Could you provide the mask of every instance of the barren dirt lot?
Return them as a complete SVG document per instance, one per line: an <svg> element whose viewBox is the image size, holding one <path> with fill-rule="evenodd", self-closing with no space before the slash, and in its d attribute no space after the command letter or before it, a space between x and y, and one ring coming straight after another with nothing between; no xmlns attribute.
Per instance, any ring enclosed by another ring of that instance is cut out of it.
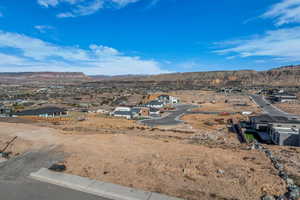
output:
<svg viewBox="0 0 300 200"><path fill-rule="evenodd" d="M284 111L288 113L299 115L300 115L300 102L299 100L293 103L276 103L275 106L282 110L283 111Z"/></svg>
<svg viewBox="0 0 300 200"><path fill-rule="evenodd" d="M285 146L284 147L278 146L269 146L273 153L280 159L281 163L283 163L286 170L289 175L290 176L295 180L297 185L300 185L300 148L295 147L291 147Z"/></svg>
<svg viewBox="0 0 300 200"><path fill-rule="evenodd" d="M192 126L193 129L198 133L193 136L194 140L199 139L197 143L210 144L235 145L239 145L240 143L235 133L230 133L227 127L227 120L229 119L240 120L244 120L245 118L246 117L238 114L225 116L216 115L200 114L189 114L191 115L186 115L181 118L184 122Z"/></svg>
<svg viewBox="0 0 300 200"><path fill-rule="evenodd" d="M249 111L257 113L261 112L260 111L255 104L251 101L247 95L231 94L230 93L227 97L225 94L217 93L213 91L175 91L177 92L172 92L171 94L180 98L182 103L193 104L200 105L201 107L193 110L198 111L207 111L228 112L236 112Z"/></svg>
<svg viewBox="0 0 300 200"><path fill-rule="evenodd" d="M210 148L210 147L179 143L171 140L167 142L152 138L148 138L127 134L73 134L75 135L65 134L59 130L55 129L30 125L6 123L0 123L1 136L0 140L2 145L9 139L17 135L19 137L11 150L20 153L32 148L42 148L49 145L56 146L62 151L66 152L68 156L65 161L69 173L75 174L132 187L158 192L187 199L197 200L202 199L247 199L251 200L255 199L259 199L261 195L265 193L274 194L280 194L284 192L285 185L277 175L269 160L260 152L253 150Z"/></svg>
<svg viewBox="0 0 300 200"><path fill-rule="evenodd" d="M247 150L246 146L240 144L235 134L228 132L226 125L227 119L245 119L243 115L231 115L227 116L195 114L184 116L180 119L185 122L177 126L150 128L142 125L135 121L118 118L113 118L97 114L73 115L72 120L61 122L40 122L23 124L12 121L8 123L0 123L0 147L15 136L19 137L8 149L14 156L30 150L51 147L66 153L65 163L67 167L67 172L74 174L145 190L157 192L190 200L209 199L236 200L234 199L247 200L259 199L264 194L278 195L285 192L285 183L277 176L277 172L263 153L255 150ZM247 96L235 96L227 97L213 92L201 91L180 91L171 94L180 98L183 103L190 103L203 106L198 110L205 111L218 111L227 112L250 111L260 112ZM297 166L300 159L294 150L293 154L294 165L288 160L285 149L278 151L286 161L290 171L295 174L299 173ZM244 103L248 106L235 106Z"/></svg>
<svg viewBox="0 0 300 200"><path fill-rule="evenodd" d="M245 120L248 118L244 116L239 114L229 115L221 116L223 115L209 114L192 114L188 115L185 115L180 119L192 125L193 128L200 130L221 130L226 129L227 120L230 119L235 119L236 121L241 120Z"/></svg>
<svg viewBox="0 0 300 200"><path fill-rule="evenodd" d="M102 134L107 133L121 133L129 130L141 128L141 129L146 127L137 123L133 120L129 120L122 118L116 118L103 115L95 114L86 114L83 121L78 121L77 118L63 123L61 124L55 125L52 127L60 129L66 132L73 133L98 133Z"/></svg>

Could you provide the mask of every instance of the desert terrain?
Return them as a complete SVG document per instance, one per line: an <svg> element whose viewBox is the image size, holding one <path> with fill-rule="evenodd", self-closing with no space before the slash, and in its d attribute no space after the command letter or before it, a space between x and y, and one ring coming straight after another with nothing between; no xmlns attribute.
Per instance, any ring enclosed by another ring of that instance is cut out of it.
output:
<svg viewBox="0 0 300 200"><path fill-rule="evenodd" d="M64 163L68 173L149 191L157 192L189 200L208 199L225 199L230 200L235 199L248 200L259 199L263 194L278 195L285 193L286 189L285 183L277 174L276 170L264 153L250 148L245 144L240 144L236 134L229 131L226 123L227 119L242 120L247 117L239 113L244 110L254 110L260 112L247 96L233 95L229 97L210 91L179 91L171 94L182 99L182 103L196 104L200 106L197 110L228 112L227 114L187 114L181 117L183 123L175 126L168 126L148 127L135 120L130 120L111 117L103 114L87 113L73 113L70 120L57 122L22 119L15 121L4 121L0 123L0 145L4 146L7 141L14 137L18 136L15 142L6 150L12 152L13 157L32 150L51 148L64 153L65 157ZM242 103L247 105L238 110L234 104ZM290 171L297 175L299 171L295 172L295 166L291 166ZM281 155L283 151L273 148ZM298 161L297 154L293 154ZM229 112L238 112L230 115Z"/></svg>
<svg viewBox="0 0 300 200"><path fill-rule="evenodd" d="M205 199L257 199L264 193L272 194L276 195L284 192L285 184L276 174L275 169L271 167L269 162L262 153L253 150L239 149L230 149L214 148L203 146L182 143L177 141L164 141L128 134L89 134L83 135L79 134L71 135L55 129L27 124L14 124L0 123L1 135L1 145L3 145L8 138L18 136L17 140L9 149L15 155L34 149L47 148L55 146L58 150L67 153L65 160L67 168L67 172L104 181L120 184L146 190L158 192L187 199L199 199L199 195Z"/></svg>
<svg viewBox="0 0 300 200"><path fill-rule="evenodd" d="M288 113L297 114L295 115L300 115L300 103L299 96L300 98L300 93L297 93L297 95L298 99L295 101L291 102L277 103L275 104L276 106L277 107L283 111Z"/></svg>

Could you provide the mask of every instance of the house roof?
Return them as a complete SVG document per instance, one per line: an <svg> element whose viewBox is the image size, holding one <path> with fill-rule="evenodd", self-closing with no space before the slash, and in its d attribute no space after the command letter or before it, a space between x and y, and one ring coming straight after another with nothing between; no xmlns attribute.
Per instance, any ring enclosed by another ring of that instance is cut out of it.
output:
<svg viewBox="0 0 300 200"><path fill-rule="evenodd" d="M168 95L161 95L156 98L168 98L169 100L170 96Z"/></svg>
<svg viewBox="0 0 300 200"><path fill-rule="evenodd" d="M127 116L131 116L132 114L132 112L130 111L117 111L113 113L115 114L113 115L118 115Z"/></svg>
<svg viewBox="0 0 300 200"><path fill-rule="evenodd" d="M250 117L251 121L254 121L256 123L295 123L300 124L300 121L298 120L291 120L286 117L280 116L273 116L265 114L263 115L262 115Z"/></svg>
<svg viewBox="0 0 300 200"><path fill-rule="evenodd" d="M275 94L270 97L281 98L288 98L297 99L297 96L294 94L285 93L281 93L279 94Z"/></svg>
<svg viewBox="0 0 300 200"><path fill-rule="evenodd" d="M152 108L151 106L150 111L151 112L156 112L160 111L160 110L156 108Z"/></svg>
<svg viewBox="0 0 300 200"><path fill-rule="evenodd" d="M151 101L147 104L150 105L163 105L163 103L159 101L155 100L156 101Z"/></svg>
<svg viewBox="0 0 300 200"><path fill-rule="evenodd" d="M39 115L46 114L51 115L57 113L61 113L59 112L63 113L66 112L66 109L62 108L54 107L42 107L44 108L40 108L32 110L26 110L19 112L14 113L13 115L22 116L26 116Z"/></svg>
<svg viewBox="0 0 300 200"><path fill-rule="evenodd" d="M278 133L282 133L295 134L299 134L299 129L292 128L278 127L274 127L273 129Z"/></svg>
<svg viewBox="0 0 300 200"><path fill-rule="evenodd" d="M140 112L141 108L133 108L132 107L131 112L138 113Z"/></svg>

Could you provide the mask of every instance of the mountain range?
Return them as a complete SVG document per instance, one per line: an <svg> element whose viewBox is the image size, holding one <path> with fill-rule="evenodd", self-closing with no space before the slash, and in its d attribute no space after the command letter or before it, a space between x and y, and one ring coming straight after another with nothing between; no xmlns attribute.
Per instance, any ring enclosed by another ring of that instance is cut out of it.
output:
<svg viewBox="0 0 300 200"><path fill-rule="evenodd" d="M31 72L9 73L0 73L0 83L19 83L44 82L57 82L61 83L78 82L104 82L111 81L142 82L161 82L189 84L200 86L259 86L263 85L268 86L300 86L300 65L295 65L293 66L286 66L264 71L247 70L229 71L220 71L198 72L176 73L153 75L131 75L109 76L97 75L99 76L88 76L80 72Z"/></svg>

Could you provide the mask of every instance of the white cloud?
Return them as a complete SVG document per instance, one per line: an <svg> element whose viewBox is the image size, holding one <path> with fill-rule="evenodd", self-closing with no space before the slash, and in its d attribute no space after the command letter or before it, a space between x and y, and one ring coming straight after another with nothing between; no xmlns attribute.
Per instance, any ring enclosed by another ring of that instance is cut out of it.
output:
<svg viewBox="0 0 300 200"><path fill-rule="evenodd" d="M100 46L93 44L91 46L90 44L90 49L96 54L94 55L101 56L115 56L120 55L120 52L117 50L113 48L100 45Z"/></svg>
<svg viewBox="0 0 300 200"><path fill-rule="evenodd" d="M38 0L38 4L40 4L42 6L47 7L51 6L55 6L60 2L57 0Z"/></svg>
<svg viewBox="0 0 300 200"><path fill-rule="evenodd" d="M300 23L300 0L282 0L282 1L274 5L266 12L263 15L264 18L272 18L276 20L275 22L277 26L280 26L285 24L294 23Z"/></svg>
<svg viewBox="0 0 300 200"><path fill-rule="evenodd" d="M103 8L103 4L102 0L96 0L88 4L82 5L80 4L76 6L77 7L71 10L73 11L58 14L57 17L62 18L72 17L85 16L93 14L102 8Z"/></svg>
<svg viewBox="0 0 300 200"><path fill-rule="evenodd" d="M0 64L7 65L19 65L25 62L25 59L15 56L2 53L0 53Z"/></svg>
<svg viewBox="0 0 300 200"><path fill-rule="evenodd" d="M45 25L37 25L33 27L39 31L39 32L44 33L48 31L46 30L51 30L55 28L53 26Z"/></svg>
<svg viewBox="0 0 300 200"><path fill-rule="evenodd" d="M85 51L81 49L73 47L62 47L48 43L38 39L33 38L23 35L19 34L0 31L0 47L9 47L18 49L23 51L24 55L24 56L36 59L37 60L46 59L51 56L60 57L67 60L83 60L87 59L88 56L87 56Z"/></svg>
<svg viewBox="0 0 300 200"><path fill-rule="evenodd" d="M148 5L147 5L145 9L150 9L156 7L161 0L151 0Z"/></svg>
<svg viewBox="0 0 300 200"><path fill-rule="evenodd" d="M253 37L249 39L233 41L225 41L224 43L227 47L220 50L215 51L216 53L224 55L225 54L232 54L237 55L241 57L262 56L266 56L271 57L275 59L286 61L300 61L300 27L293 27L295 28L278 29L280 30L269 31L262 35Z"/></svg>
<svg viewBox="0 0 300 200"><path fill-rule="evenodd" d="M64 12L66 13L61 13L57 14L57 17L60 18L65 18L76 17L78 17L70 12Z"/></svg>
<svg viewBox="0 0 300 200"><path fill-rule="evenodd" d="M139 57L127 56L113 48L94 44L90 45L89 49L84 49L77 47L61 46L50 43L34 38L19 34L0 31L0 47L5 49L5 48L18 50L21 53L17 55L13 54L6 54L0 53L0 71L7 71L7 67L10 66L9 70L24 71L82 71L89 74L117 75L122 74L150 74L167 73L167 71L162 70L159 62L152 60L146 60Z"/></svg>
<svg viewBox="0 0 300 200"><path fill-rule="evenodd" d="M127 6L127 5L131 3L135 3L139 1L140 0L109 0L112 2L116 4L121 7Z"/></svg>
<svg viewBox="0 0 300 200"><path fill-rule="evenodd" d="M70 5L69 9L56 15L59 18L65 18L83 16L91 15L102 9L106 7L108 8L111 7L122 8L128 5L129 4L137 2L141 0L37 0L38 4L42 6L47 8L52 7L56 7L63 3L68 4Z"/></svg>
<svg viewBox="0 0 300 200"><path fill-rule="evenodd" d="M187 62L178 63L177 66L179 69L189 70L193 70L198 67L201 66L202 66L202 65L195 61L185 61Z"/></svg>
<svg viewBox="0 0 300 200"><path fill-rule="evenodd" d="M55 7L61 3L67 3L73 5L84 1L86 0L38 0L38 2L37 0L38 4L44 7Z"/></svg>

